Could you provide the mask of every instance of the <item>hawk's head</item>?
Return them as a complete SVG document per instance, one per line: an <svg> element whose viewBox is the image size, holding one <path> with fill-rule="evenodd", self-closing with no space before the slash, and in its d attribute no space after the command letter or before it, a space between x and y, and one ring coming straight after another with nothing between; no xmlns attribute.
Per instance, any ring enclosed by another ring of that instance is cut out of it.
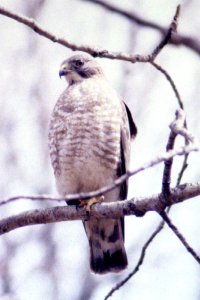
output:
<svg viewBox="0 0 200 300"><path fill-rule="evenodd" d="M80 55L75 55L64 61L61 65L59 73L59 76L65 76L65 77L69 84L73 84L79 82L80 82L85 79L90 78L96 75L101 75L103 74L102 70L95 59L91 56L89 54L85 55L79 54Z"/></svg>

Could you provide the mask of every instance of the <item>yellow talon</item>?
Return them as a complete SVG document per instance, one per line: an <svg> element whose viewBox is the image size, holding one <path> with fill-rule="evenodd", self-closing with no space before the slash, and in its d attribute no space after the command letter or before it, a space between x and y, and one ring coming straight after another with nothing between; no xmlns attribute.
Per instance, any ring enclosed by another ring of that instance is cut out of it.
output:
<svg viewBox="0 0 200 300"><path fill-rule="evenodd" d="M88 216L91 210L92 205L94 205L94 204L102 202L104 200L104 196L103 195L99 197L95 197L88 200L86 199L80 200L79 206L85 206L86 204L86 210Z"/></svg>

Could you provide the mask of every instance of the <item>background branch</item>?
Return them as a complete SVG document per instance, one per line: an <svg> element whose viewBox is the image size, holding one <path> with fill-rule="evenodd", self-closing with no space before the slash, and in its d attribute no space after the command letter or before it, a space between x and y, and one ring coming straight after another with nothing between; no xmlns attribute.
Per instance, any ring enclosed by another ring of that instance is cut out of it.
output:
<svg viewBox="0 0 200 300"><path fill-rule="evenodd" d="M155 22L146 20L135 13L125 10L121 7L117 7L117 6L108 2L105 2L101 0L81 0L83 1L92 2L90 3L98 5L100 6L123 17L124 17L131 22L132 22L140 26L146 27L157 31L163 35L165 35L168 30L166 27L162 26ZM197 38L196 39L190 36L182 34L178 33L180 34L173 35L172 39L170 41L171 44L178 46L183 45L190 49L194 51L199 55L200 55L200 44Z"/></svg>

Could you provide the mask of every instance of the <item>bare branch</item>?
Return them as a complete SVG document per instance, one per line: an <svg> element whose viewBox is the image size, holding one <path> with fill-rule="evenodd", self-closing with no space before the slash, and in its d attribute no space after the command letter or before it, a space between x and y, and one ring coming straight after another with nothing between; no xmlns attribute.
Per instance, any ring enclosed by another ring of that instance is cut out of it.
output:
<svg viewBox="0 0 200 300"><path fill-rule="evenodd" d="M136 274L139 270L144 261L146 252L148 248L156 236L160 233L164 226L165 222L163 219L152 233L149 238L143 246L141 252L139 259L134 269L122 280L113 287L106 296L104 300L109 298L115 292L119 289ZM170 125L171 132L170 133L166 148L167 152L174 149L175 140L178 134L182 134L182 129L185 129L184 133L184 137L187 138L187 143L192 142L193 144L194 139L185 127L186 125L185 112L181 109L176 111L175 119ZM170 188L171 176L171 172L173 161L173 157L171 159L164 161L164 168L162 186L162 195L164 199L163 201L167 202L171 192ZM185 169L184 167L187 160L188 155L186 155L181 170L183 174ZM177 186L180 184L181 177L178 175ZM193 250L195 256L195 260L197 256L198 257L193 249L187 244L188 248ZM167 211L168 213L171 207L172 206L168 206ZM171 81L171 77L166 73L168 75ZM174 86L176 88L175 83ZM185 240L183 236L184 242ZM183 108L183 103L182 106Z"/></svg>
<svg viewBox="0 0 200 300"><path fill-rule="evenodd" d="M171 131L166 151L167 150L173 149L175 140L178 134L183 136L185 139L185 144L193 143L195 142L194 138L190 132L188 130L186 124L186 117L184 111L181 109L176 111L176 119L171 123L170 127ZM160 215L167 224L182 243L187 250L194 258L199 264L200 262L200 258L195 251L188 243L185 238L178 229L172 222L165 211L164 210L160 212ZM171 160L165 161L165 164L162 189L162 191L163 195L167 201L170 194L170 181L171 169L173 161L173 159L169 159ZM184 172L188 157L188 155L185 155L185 157L182 168L181 169L181 178L179 174L179 177L178 175L177 186L180 181L183 173Z"/></svg>
<svg viewBox="0 0 200 300"><path fill-rule="evenodd" d="M168 29L152 21L145 20L144 18L138 16L136 13L130 12L126 10L121 7L120 8L113 4L99 0L81 0L83 1L87 1L100 6L112 12L119 14L119 15L124 17L130 21L140 26L147 27L151 29L153 29L157 31L163 35L165 35L168 30ZM177 35L173 35L172 39L170 41L171 44L176 45L178 46L183 45L194 51L198 54L200 54L200 45L199 40L194 38L190 36L179 34L175 34Z"/></svg>
<svg viewBox="0 0 200 300"><path fill-rule="evenodd" d="M195 143L195 140L193 136L185 126L185 114L183 110L177 110L176 115L176 119L175 121L171 123L170 128L177 136L178 134L184 137L188 144L190 141L191 143Z"/></svg>
<svg viewBox="0 0 200 300"><path fill-rule="evenodd" d="M166 45L169 43L172 37L173 33L175 33L177 31L178 23L178 18L180 14L180 5L178 5L170 27L166 33L165 33L163 38L159 45L156 47L152 54L152 61L155 60L155 59L160 52L164 47Z"/></svg>
<svg viewBox="0 0 200 300"><path fill-rule="evenodd" d="M137 24L145 27L149 27L157 30L163 34L166 33L167 29L166 29L158 24L157 24L154 22L145 20L137 15L136 13L130 12L122 8L122 7L120 8L112 4L107 1L105 2L101 0L81 0L83 1L92 2L90 3L96 4L110 11L118 14Z"/></svg>
<svg viewBox="0 0 200 300"><path fill-rule="evenodd" d="M183 177L183 175L188 166L188 160L189 154L187 154L184 156L184 160L182 166L182 167L178 175L177 182L176 186L180 185L181 181Z"/></svg>
<svg viewBox="0 0 200 300"><path fill-rule="evenodd" d="M170 159L165 161L164 163L164 167L162 183L162 193L163 195L166 199L167 201L169 194L170 196L170 192L171 174L172 166L173 162L173 158ZM168 140L167 144L166 149L167 152L172 150L174 148L175 140L177 135L172 129L171 131Z"/></svg>
<svg viewBox="0 0 200 300"><path fill-rule="evenodd" d="M175 28L174 24L178 15L179 10L178 8L174 18L171 26L169 30L166 35L161 42L150 55L140 55L138 54L134 55L118 52L113 52L106 50L99 49L84 45L78 45L71 42L63 38L58 37L47 30L43 28L34 20L25 16L15 13L5 8L0 6L0 14L1 14L15 20L20 23L24 24L37 33L42 36L54 42L62 45L74 51L80 51L88 53L92 55L92 56L112 59L116 59L126 61L133 63L140 62L152 62L155 58L160 52L170 39L173 32Z"/></svg>
<svg viewBox="0 0 200 300"><path fill-rule="evenodd" d="M130 215L143 216L146 212L150 211L154 211L159 213L165 209L165 207L178 203L182 202L186 200L200 195L200 183L195 184L185 184L171 190L169 198L167 204L162 194L162 193L150 197L142 198L134 198L130 200L120 201L105 203L97 204L93 205L90 214L92 217L99 218L119 218L123 216ZM44 209L39 209L27 211L14 216L3 219L0 222L0 235L8 232L17 228L30 225L51 223L72 220L83 220L87 217L87 212L85 207L78 207L69 205L71 206L66 206L52 207Z"/></svg>
<svg viewBox="0 0 200 300"><path fill-rule="evenodd" d="M70 205L78 205L80 202L80 200L87 199L100 196L114 189L119 186L125 181L132 176L133 176L143 171L156 165L172 158L179 155L184 155L188 153L190 153L194 151L199 151L199 148L197 144L191 144L193 145L188 145L184 147L181 147L177 149L169 151L164 153L158 157L147 162L143 164L139 167L133 170L128 172L117 179L110 185L102 188L96 191L87 193L83 193L68 195L64 197L58 197L44 196L46 195L40 196L17 196L6 199L0 201L0 206L16 201L22 199L39 200L60 201L65 201Z"/></svg>
<svg viewBox="0 0 200 300"><path fill-rule="evenodd" d="M183 103L181 99L180 95L176 86L173 80L166 70L162 67L156 63L154 62L150 62L154 67L162 73L170 84L178 101L178 103L181 109L183 109L184 108Z"/></svg>
<svg viewBox="0 0 200 300"><path fill-rule="evenodd" d="M190 153L194 151L199 151L199 147L195 144L191 144L193 145L188 145L184 147L180 147L179 149L172 150L163 154L155 159L153 159L132 171L129 171L114 181L114 183L109 186L105 187L102 188L97 191L85 194L86 193L77 194L79 195L74 195L74 198L70 196L70 200L83 199L87 199L100 196L114 189L118 186L119 186L125 181L129 178L139 173L140 172L150 168L162 162L174 157L178 155L184 155L188 153ZM66 197L66 200L68 200L68 197ZM70 204L69 200L68 203L69 204Z"/></svg>
<svg viewBox="0 0 200 300"><path fill-rule="evenodd" d="M174 225L170 219L164 211L163 211L159 213L161 214L160 215L167 224L172 230L184 246L187 250L194 258L200 265L200 258L196 253L194 250L188 243L184 237L179 231L178 228Z"/></svg>
<svg viewBox="0 0 200 300"><path fill-rule="evenodd" d="M178 134L184 137L187 145L190 143L194 143L195 144L196 142L193 136L186 127L186 119L184 111L182 109L178 109L180 110L177 110L175 115L175 119L169 126L171 130L166 148L167 152L173 149L174 147L175 140ZM169 195L170 187L171 175L171 171L173 160L173 158L170 159L165 161L164 164L165 164L163 176L162 189L163 195L165 195L167 201L167 196ZM184 161L183 166L186 165Z"/></svg>

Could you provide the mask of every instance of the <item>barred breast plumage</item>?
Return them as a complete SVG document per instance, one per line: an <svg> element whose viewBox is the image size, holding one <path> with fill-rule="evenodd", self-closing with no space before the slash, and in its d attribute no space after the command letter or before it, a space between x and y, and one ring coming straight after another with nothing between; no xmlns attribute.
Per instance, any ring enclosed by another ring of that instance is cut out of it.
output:
<svg viewBox="0 0 200 300"><path fill-rule="evenodd" d="M56 176L58 189L60 193L65 194L69 193L86 192L97 189L108 184L113 181L113 177L116 177L116 171L120 156L120 131L122 116L122 109L121 104L114 90L110 88L104 79L98 80L98 86L95 79L88 79L87 82L84 81L70 87L62 94L55 107L53 113L50 128L50 153ZM106 84L106 92L109 88L109 100L103 93Z"/></svg>

